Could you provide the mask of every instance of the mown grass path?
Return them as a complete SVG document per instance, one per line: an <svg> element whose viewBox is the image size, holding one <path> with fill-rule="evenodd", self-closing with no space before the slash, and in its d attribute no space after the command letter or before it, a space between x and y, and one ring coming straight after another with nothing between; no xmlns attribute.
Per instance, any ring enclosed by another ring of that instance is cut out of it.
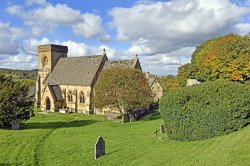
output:
<svg viewBox="0 0 250 166"><path fill-rule="evenodd" d="M49 165L53 166L58 165L114 165L190 165L226 165L240 165L238 166L250 165L250 126L247 127L237 132L223 136L201 141L186 142L172 141L168 140L167 135L159 136L155 136L154 132L162 123L162 119L143 120L131 123L123 124L107 121L103 117L93 116L85 116L77 114L63 115L65 114L57 114L39 115L27 121L23 126L23 130L18 131L6 130L0 130L0 165ZM103 136L106 142L106 153L107 155L97 160L94 160L94 145L98 136Z"/></svg>
<svg viewBox="0 0 250 166"><path fill-rule="evenodd" d="M40 138L35 146L34 153L34 161L35 165L40 165L40 154L41 156L40 152L42 149L43 145L44 145L46 140L48 139L50 138L48 138L53 131L57 129L55 128L53 129L52 129L47 132L41 137Z"/></svg>

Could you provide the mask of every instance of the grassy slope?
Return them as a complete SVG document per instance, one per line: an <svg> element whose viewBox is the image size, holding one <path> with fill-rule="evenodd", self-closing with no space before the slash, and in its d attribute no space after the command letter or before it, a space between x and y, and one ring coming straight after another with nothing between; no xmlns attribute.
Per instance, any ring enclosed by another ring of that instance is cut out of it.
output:
<svg viewBox="0 0 250 166"><path fill-rule="evenodd" d="M150 120L124 124L106 121L101 117L94 116L68 115L56 114L58 115L39 115L27 121L24 126L25 130L16 131L6 130L0 130L0 164L23 165L108 165L201 165L248 165L250 162L250 126L247 127L240 131L231 134L202 141L190 142L181 142L169 141L166 135L160 136L156 136L152 133L163 123L161 119ZM94 145L98 136L103 136L106 142L106 156L94 161Z"/></svg>

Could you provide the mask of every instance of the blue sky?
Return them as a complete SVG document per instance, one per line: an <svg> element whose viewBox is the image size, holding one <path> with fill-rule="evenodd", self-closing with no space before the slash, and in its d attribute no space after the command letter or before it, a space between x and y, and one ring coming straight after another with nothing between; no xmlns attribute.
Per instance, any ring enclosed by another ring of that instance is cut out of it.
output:
<svg viewBox="0 0 250 166"><path fill-rule="evenodd" d="M183 64L190 62L191 56L196 46L211 38L231 33L236 33L242 35L249 33L250 29L250 0L191 0L176 0L172 1L140 0L136 1L128 0L110 0L101 2L96 0L0 0L0 67L6 68L27 69L33 69L37 68L37 46L39 45L52 43L66 45L69 47L69 51L68 56L80 56L100 54L104 47L107 51L109 60L122 59L132 59L138 54L144 71L148 71L155 74L161 75L176 74L178 67Z"/></svg>

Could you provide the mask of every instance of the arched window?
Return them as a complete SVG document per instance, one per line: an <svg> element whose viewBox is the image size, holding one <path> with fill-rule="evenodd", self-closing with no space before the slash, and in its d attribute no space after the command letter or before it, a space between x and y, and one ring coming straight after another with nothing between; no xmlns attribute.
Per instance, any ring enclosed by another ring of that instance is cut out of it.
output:
<svg viewBox="0 0 250 166"><path fill-rule="evenodd" d="M85 103L84 93L81 91L79 96L80 100L79 99L80 103Z"/></svg>
<svg viewBox="0 0 250 166"><path fill-rule="evenodd" d="M72 92L70 90L68 93L68 102L72 102L73 100Z"/></svg>
<svg viewBox="0 0 250 166"><path fill-rule="evenodd" d="M43 69L45 67L47 67L48 63L48 59L45 55L42 60L42 65Z"/></svg>

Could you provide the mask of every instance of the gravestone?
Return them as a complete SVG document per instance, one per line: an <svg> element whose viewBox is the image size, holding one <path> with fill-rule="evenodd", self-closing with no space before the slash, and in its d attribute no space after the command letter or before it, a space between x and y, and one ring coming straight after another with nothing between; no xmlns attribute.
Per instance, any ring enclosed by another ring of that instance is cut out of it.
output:
<svg viewBox="0 0 250 166"><path fill-rule="evenodd" d="M129 117L130 121L131 122L135 121L135 117L134 112L130 111L129 113Z"/></svg>
<svg viewBox="0 0 250 166"><path fill-rule="evenodd" d="M105 155L105 142L103 138L103 137L100 136L100 138L99 136L95 145L95 159L99 159L98 158Z"/></svg>
<svg viewBox="0 0 250 166"><path fill-rule="evenodd" d="M165 133L165 125L161 125L160 128L160 132L161 134Z"/></svg>
<svg viewBox="0 0 250 166"><path fill-rule="evenodd" d="M20 128L20 121L18 120L13 120L11 124L12 126L12 130L19 130Z"/></svg>
<svg viewBox="0 0 250 166"><path fill-rule="evenodd" d="M128 115L129 114L122 114L122 123L125 123L130 121L130 119Z"/></svg>

